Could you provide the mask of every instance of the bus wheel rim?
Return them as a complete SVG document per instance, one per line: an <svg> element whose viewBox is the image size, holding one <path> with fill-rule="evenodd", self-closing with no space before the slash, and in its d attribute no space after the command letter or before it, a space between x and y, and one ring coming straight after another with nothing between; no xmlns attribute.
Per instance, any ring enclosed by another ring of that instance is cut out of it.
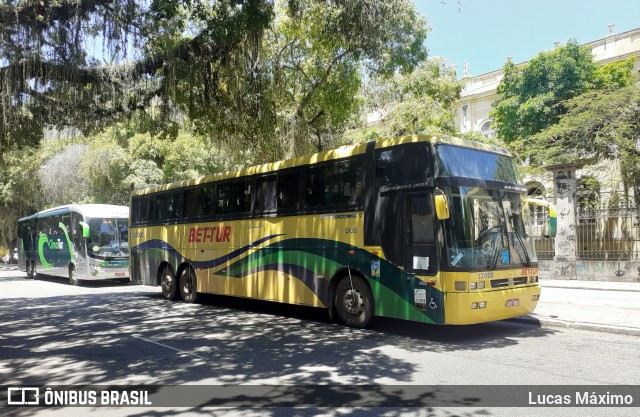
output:
<svg viewBox="0 0 640 417"><path fill-rule="evenodd" d="M343 304L345 309L348 313L356 316L361 314L364 310L364 299L360 291L356 288L353 288L346 291L343 298Z"/></svg>
<svg viewBox="0 0 640 417"><path fill-rule="evenodd" d="M168 274L164 274L162 280L162 286L166 291L170 291L172 288L174 284L173 282L173 278Z"/></svg>

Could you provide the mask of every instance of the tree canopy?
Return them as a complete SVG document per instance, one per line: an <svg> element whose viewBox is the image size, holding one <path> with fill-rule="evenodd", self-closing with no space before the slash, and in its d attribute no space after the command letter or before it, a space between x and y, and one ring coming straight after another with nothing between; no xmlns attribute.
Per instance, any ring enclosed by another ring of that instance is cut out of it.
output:
<svg viewBox="0 0 640 417"><path fill-rule="evenodd" d="M552 163L562 163L579 160L591 164L605 159L619 161L622 178L626 190L635 189L636 202L640 204L640 83L637 78L635 83L625 87L590 91L566 101L564 104L568 110L560 118L559 122L536 134L526 141L531 150L531 154L537 154L539 159Z"/></svg>
<svg viewBox="0 0 640 417"><path fill-rule="evenodd" d="M309 145L341 132L347 119L356 111L353 94L360 84L359 71L381 74L410 70L425 57L426 23L410 0L376 0L360 1L338 0L152 0L141 2L130 0L9 0L0 7L0 140L4 149L38 143L46 127L73 127L85 133L95 132L137 112L149 116L151 134L176 135L183 117L188 117L198 132L220 141L256 152L256 160L267 160L308 151ZM150 107L161 109L162 115L154 118L149 112Z"/></svg>
<svg viewBox="0 0 640 417"><path fill-rule="evenodd" d="M532 135L557 122L560 115L566 112L564 101L591 89L596 86L596 66L593 62L588 48L579 45L573 40L564 45L549 52L540 53L524 66L520 67L509 61L504 66L504 76L497 89L498 99L494 104L494 110L492 111L493 125L499 137L509 143Z"/></svg>

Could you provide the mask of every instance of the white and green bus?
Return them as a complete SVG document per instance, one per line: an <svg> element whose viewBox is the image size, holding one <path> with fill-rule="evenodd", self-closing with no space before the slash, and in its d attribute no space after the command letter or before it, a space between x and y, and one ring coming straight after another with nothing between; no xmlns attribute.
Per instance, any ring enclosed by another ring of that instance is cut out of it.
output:
<svg viewBox="0 0 640 417"><path fill-rule="evenodd" d="M129 261L128 228L129 208L124 206L97 204L76 205L72 204L53 208L22 218L18 222L18 236L19 266L21 271L25 271L31 279L40 274L69 278L70 285L78 285L80 280L117 280L123 282L130 282L128 270Z"/></svg>

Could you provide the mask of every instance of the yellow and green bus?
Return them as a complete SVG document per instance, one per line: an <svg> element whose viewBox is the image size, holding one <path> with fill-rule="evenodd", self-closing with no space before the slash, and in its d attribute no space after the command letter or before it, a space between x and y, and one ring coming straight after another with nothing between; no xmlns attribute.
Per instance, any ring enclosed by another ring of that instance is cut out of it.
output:
<svg viewBox="0 0 640 417"><path fill-rule="evenodd" d="M194 302L200 293L216 294L326 308L331 318L338 317L348 326L366 327L374 315L440 324L471 324L503 319L533 312L540 295L537 260L529 234L527 191L512 157L504 149L447 136L409 136L353 145L306 156L180 182L138 190L132 194L129 234L132 280L161 288L164 299Z"/></svg>

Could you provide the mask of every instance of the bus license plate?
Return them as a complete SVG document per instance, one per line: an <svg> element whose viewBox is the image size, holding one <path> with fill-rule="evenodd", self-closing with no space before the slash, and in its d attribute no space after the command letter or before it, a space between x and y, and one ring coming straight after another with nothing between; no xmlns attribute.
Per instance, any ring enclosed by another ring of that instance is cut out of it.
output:
<svg viewBox="0 0 640 417"><path fill-rule="evenodd" d="M115 276L120 277L124 277L125 275L125 273L115 273Z"/></svg>
<svg viewBox="0 0 640 417"><path fill-rule="evenodd" d="M506 301L506 307L511 307L518 306L519 304L519 299L510 299Z"/></svg>

